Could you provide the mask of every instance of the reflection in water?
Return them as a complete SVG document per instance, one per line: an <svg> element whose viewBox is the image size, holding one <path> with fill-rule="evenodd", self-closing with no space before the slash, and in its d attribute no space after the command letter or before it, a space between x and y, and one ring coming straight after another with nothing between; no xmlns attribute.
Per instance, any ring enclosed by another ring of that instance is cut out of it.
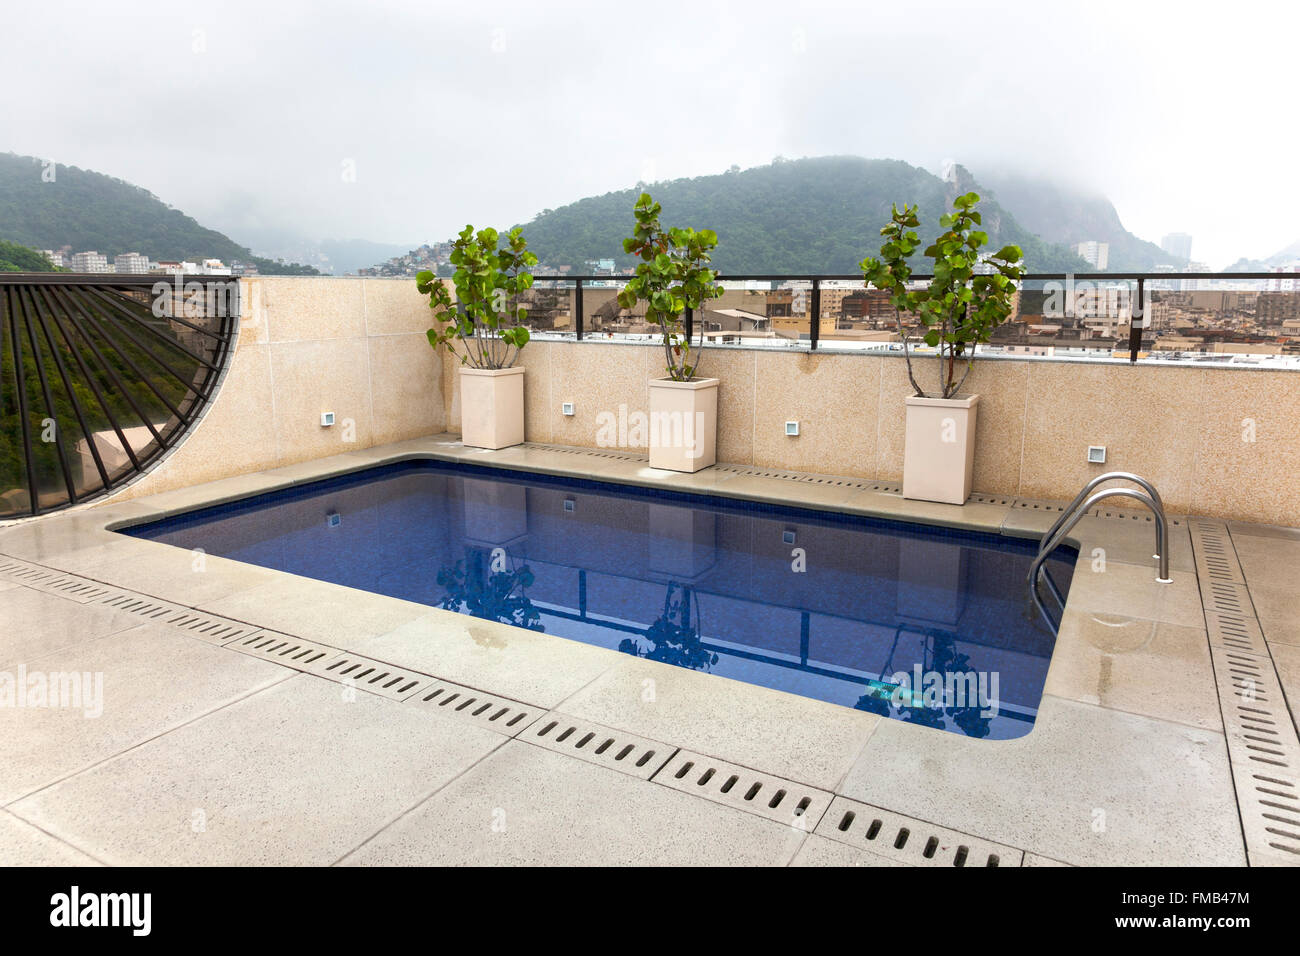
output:
<svg viewBox="0 0 1300 956"><path fill-rule="evenodd" d="M620 642L618 649L624 653L681 667L707 672L718 662L718 655L705 647L699 633L699 628L691 624L691 608L692 590L673 582L668 585L662 613L646 631L644 637L627 638ZM697 597L695 621L699 621Z"/></svg>
<svg viewBox="0 0 1300 956"><path fill-rule="evenodd" d="M444 609L536 631L544 631L539 612L527 596L526 589L534 584L534 576L527 565L515 566L514 561L500 549L494 554L483 548L466 548L466 557L438 570L436 582L446 590L436 605ZM499 566L508 562L508 568Z"/></svg>
<svg viewBox="0 0 1300 956"><path fill-rule="evenodd" d="M506 624L969 736L1005 739L1026 734L1034 721L1056 636L1027 602L1026 576L1036 542L739 503L678 497L538 476L505 475L466 466L411 462L296 488L191 516L178 516L131 532L139 536ZM1074 556L1064 552L1048 561L1057 584L1068 591Z"/></svg>
<svg viewBox="0 0 1300 956"><path fill-rule="evenodd" d="M881 669L881 680L872 682L853 707L857 709L936 729L948 729L944 717L950 718L957 729L969 736L980 738L989 736L997 702L995 693L990 695L984 675L973 667L969 655L958 650L955 636L930 629L923 636L923 659L912 669L915 677L902 683L889 683L884 677L893 674L893 659L906 628L900 627L896 632L889 658Z"/></svg>

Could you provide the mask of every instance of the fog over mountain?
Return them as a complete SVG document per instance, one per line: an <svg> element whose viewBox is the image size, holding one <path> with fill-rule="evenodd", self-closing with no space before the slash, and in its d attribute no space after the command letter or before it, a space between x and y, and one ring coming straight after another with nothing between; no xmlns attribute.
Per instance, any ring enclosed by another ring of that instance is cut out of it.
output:
<svg viewBox="0 0 1300 956"><path fill-rule="evenodd" d="M1194 235L1194 257L1218 267L1241 257L1267 257L1295 240L1294 203L1287 200L1300 129L1283 117L1293 77L1296 7L1241 0L1226 17L1221 5L1097 2L1088 6L934 0L895 6L841 2L660 2L651 17L642 6L561 0L550 4L450 5L384 0L360 8L335 2L138 2L119 6L54 0L7 9L8 44L0 73L11 95L0 100L0 149L95 170L144 187L198 221L243 243L273 230L310 241L337 236L400 244L452 236L464 223L527 221L541 210L645 183L768 165L774 157L846 155L898 159L936 174L953 158L982 177L1007 168L1107 197L1127 232L1151 241L1176 230Z"/></svg>

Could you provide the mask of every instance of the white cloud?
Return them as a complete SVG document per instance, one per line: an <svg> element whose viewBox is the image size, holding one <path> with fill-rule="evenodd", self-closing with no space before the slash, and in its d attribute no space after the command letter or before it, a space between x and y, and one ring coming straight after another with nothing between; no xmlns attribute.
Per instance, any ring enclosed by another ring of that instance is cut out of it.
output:
<svg viewBox="0 0 1300 956"><path fill-rule="evenodd" d="M1127 227L1150 240L1175 229L1195 235L1194 255L1220 267L1240 255L1264 256L1297 238L1290 177L1300 133L1286 112L1294 91L1291 50L1300 20L1293 5L1156 3L771 3L577 3L462 5L415 3L147 3L127 5L35 3L5 14L12 37L0 73L9 95L0 106L0 147L108 172L144 186L208 224L232 232L275 228L314 237L357 236L390 242L446 238L467 222L507 224L581 197L629 186L639 179L699 175L786 157L842 153L898 158L934 169L948 156L977 168L998 163L1086 183L1113 198ZM353 162L355 182L341 174Z"/></svg>

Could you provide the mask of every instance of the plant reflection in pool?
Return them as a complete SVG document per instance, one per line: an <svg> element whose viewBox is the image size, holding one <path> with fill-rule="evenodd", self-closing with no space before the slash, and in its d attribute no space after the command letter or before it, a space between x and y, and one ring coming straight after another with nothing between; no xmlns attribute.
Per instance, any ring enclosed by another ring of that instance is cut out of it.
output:
<svg viewBox="0 0 1300 956"><path fill-rule="evenodd" d="M439 569L436 583L445 590L437 605L441 608L535 631L544 631L540 613L527 596L526 589L534 584L534 576L527 564L518 565L502 548L486 549L478 547L466 547L466 558Z"/></svg>
<svg viewBox="0 0 1300 956"><path fill-rule="evenodd" d="M718 655L705 648L699 632L699 605L692 589L670 582L666 593L662 613L646 631L645 635L622 640L617 648L622 652L646 659L706 672L718 663ZM692 598L695 606L695 624L692 624Z"/></svg>
<svg viewBox="0 0 1300 956"><path fill-rule="evenodd" d="M982 738L989 735L992 718L997 714L997 672L988 675L971 668L969 655L957 651L954 636L928 628L923 634L924 659L914 666L913 673L894 674L894 682L872 681L854 706L857 709L937 729L945 729L945 715L967 736ZM880 675L892 674L893 657L905 628L901 626L896 632L890 655L880 671Z"/></svg>
<svg viewBox="0 0 1300 956"><path fill-rule="evenodd" d="M1029 603L1025 579L1037 542L689 495L427 462L407 462L280 491L130 529L132 535L546 634L728 679L986 739L1008 739L1027 733L1034 720L1056 636ZM1077 554L1065 551L1049 560L1054 578L1067 591ZM527 640L514 652L503 627L489 647L527 662ZM684 681L682 692L700 693L695 682ZM716 686L722 699L735 691Z"/></svg>

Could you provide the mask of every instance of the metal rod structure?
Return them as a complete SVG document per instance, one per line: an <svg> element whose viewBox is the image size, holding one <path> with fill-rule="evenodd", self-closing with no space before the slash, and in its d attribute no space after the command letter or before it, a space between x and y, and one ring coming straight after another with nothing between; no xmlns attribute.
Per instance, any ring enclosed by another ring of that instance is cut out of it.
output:
<svg viewBox="0 0 1300 956"><path fill-rule="evenodd" d="M810 326L810 337L809 342L810 350L816 350L819 338L821 314L821 298L820 279L814 278L812 282L811 302L809 310L811 319Z"/></svg>
<svg viewBox="0 0 1300 956"><path fill-rule="evenodd" d="M1031 565L1028 578L1031 589L1036 589L1039 572L1045 560L1057 547L1079 519L1095 505L1110 497L1126 497L1139 501L1151 509L1156 521L1156 548L1158 555L1158 570L1156 582L1163 584L1173 583L1169 573L1169 566L1167 524L1164 509L1152 498L1141 491L1126 488L1104 489L1093 495L1081 509L1076 509L1067 522L1059 526L1050 537L1045 537L1045 541Z"/></svg>
<svg viewBox="0 0 1300 956"><path fill-rule="evenodd" d="M1042 539L1043 543L1040 547L1040 553L1048 540L1055 536L1058 530L1072 518L1090 492L1102 484L1110 480L1129 481L1138 485L1146 491L1160 512L1165 513L1162 498L1152 483L1133 473L1116 471L1096 476L1087 483L1072 502L1066 507ZM1158 558L1163 549L1158 548L1153 557ZM1086 511L1087 507L1081 509Z"/></svg>
<svg viewBox="0 0 1300 956"><path fill-rule="evenodd" d="M572 305L576 337L579 342L584 339L585 323L583 309L583 279L575 280Z"/></svg>
<svg viewBox="0 0 1300 956"><path fill-rule="evenodd" d="M1130 309L1129 344L1129 360L1131 364L1137 363L1142 343L1142 333L1147 324L1144 295L1144 279L1140 277L1137 281L1137 310Z"/></svg>
<svg viewBox="0 0 1300 956"><path fill-rule="evenodd" d="M229 359L237 321L233 299L212 283L230 283L230 278L194 277L184 284L200 309L188 319L151 309L148 296L174 296L174 285L155 275L117 276L59 273L0 273L0 376L6 389L15 388L14 401L4 409L4 438L14 444L21 458L22 477L14 476L26 502L0 505L0 520L55 510L107 493L138 474L175 444L211 398ZM134 430L148 431L151 440L138 450ZM116 440L121 461L110 461L104 453Z"/></svg>

